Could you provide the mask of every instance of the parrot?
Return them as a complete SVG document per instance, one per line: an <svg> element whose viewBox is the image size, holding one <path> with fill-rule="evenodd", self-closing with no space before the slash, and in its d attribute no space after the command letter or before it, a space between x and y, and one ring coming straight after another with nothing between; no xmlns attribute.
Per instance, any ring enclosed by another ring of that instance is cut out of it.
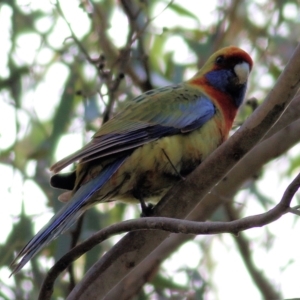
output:
<svg viewBox="0 0 300 300"><path fill-rule="evenodd" d="M229 46L221 49L212 54L200 70L190 79L185 82L147 91L134 99L120 112L101 126L87 145L53 165L50 169L55 173L50 182L53 187L68 190L60 196L60 200L66 203L17 255L12 264L13 271L11 275L20 271L29 260L40 250L70 227L86 210L97 203L115 201L132 202L141 203L142 211L145 215L149 214L147 203L156 203L167 193L170 188L190 173L220 145L227 139L237 112L245 96L248 78L253 65L253 61L248 53L235 46ZM78 162L75 171L68 173L58 173L73 162Z"/></svg>

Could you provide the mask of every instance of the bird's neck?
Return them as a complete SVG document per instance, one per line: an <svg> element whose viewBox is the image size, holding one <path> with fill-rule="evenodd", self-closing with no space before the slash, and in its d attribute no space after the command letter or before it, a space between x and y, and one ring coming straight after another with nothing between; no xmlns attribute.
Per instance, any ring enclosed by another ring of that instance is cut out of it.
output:
<svg viewBox="0 0 300 300"><path fill-rule="evenodd" d="M189 84L193 85L198 88L201 87L201 91L209 97L216 107L221 113L224 117L225 125L226 123L225 130L227 132L227 136L229 132L232 127L232 125L238 109L232 96L229 94L219 90L208 84L206 79L202 77L203 78L194 78L189 81Z"/></svg>

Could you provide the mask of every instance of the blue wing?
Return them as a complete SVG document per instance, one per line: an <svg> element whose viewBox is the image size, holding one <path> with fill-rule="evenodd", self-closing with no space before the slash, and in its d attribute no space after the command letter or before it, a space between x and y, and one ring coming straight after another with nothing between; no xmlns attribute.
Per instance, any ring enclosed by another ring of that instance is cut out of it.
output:
<svg viewBox="0 0 300 300"><path fill-rule="evenodd" d="M196 89L186 97L187 90L183 84L164 88L165 96L159 89L145 97L139 97L125 110L102 126L91 142L83 148L55 164L51 169L55 172L59 171L69 164L79 159L84 162L126 151L131 150L149 142L154 141L160 138L181 133L187 133L201 127L216 114L216 110L214 104L208 97ZM159 93L159 97L154 97Z"/></svg>
<svg viewBox="0 0 300 300"><path fill-rule="evenodd" d="M95 137L94 138L91 144L87 145L79 155L83 162L87 161L132 149L147 143L166 136L182 133L187 133L201 127L215 115L215 108L212 102L207 98L202 97L191 104L183 105L179 107L180 113L179 112L175 118L174 114L170 115L164 115L162 114L153 116L147 124L140 124L136 125L134 130L118 133L113 133ZM82 156L83 152L84 149L84 157Z"/></svg>

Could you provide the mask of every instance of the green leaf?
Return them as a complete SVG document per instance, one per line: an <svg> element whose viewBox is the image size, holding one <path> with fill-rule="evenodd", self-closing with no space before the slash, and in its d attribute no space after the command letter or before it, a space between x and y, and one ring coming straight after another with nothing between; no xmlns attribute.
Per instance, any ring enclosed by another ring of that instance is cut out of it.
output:
<svg viewBox="0 0 300 300"><path fill-rule="evenodd" d="M169 9L171 9L178 14L182 16L188 17L193 19L197 21L198 23L199 21L199 20L197 16L190 11L179 5L174 3L172 3L169 7Z"/></svg>

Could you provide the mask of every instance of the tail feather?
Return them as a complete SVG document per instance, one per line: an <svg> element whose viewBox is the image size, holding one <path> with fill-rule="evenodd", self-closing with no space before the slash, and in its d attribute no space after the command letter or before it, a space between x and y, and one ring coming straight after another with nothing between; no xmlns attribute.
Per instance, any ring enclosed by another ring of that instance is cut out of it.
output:
<svg viewBox="0 0 300 300"><path fill-rule="evenodd" d="M50 242L56 238L72 225L82 214L88 207L87 204L87 200L104 185L119 168L125 160L127 156L125 156L116 160L103 169L99 175L82 186L79 189L68 203L55 215L49 221L29 242L18 254L12 263L13 270L10 276L20 271L27 262L40 250ZM15 263L20 259L22 260L19 263Z"/></svg>

